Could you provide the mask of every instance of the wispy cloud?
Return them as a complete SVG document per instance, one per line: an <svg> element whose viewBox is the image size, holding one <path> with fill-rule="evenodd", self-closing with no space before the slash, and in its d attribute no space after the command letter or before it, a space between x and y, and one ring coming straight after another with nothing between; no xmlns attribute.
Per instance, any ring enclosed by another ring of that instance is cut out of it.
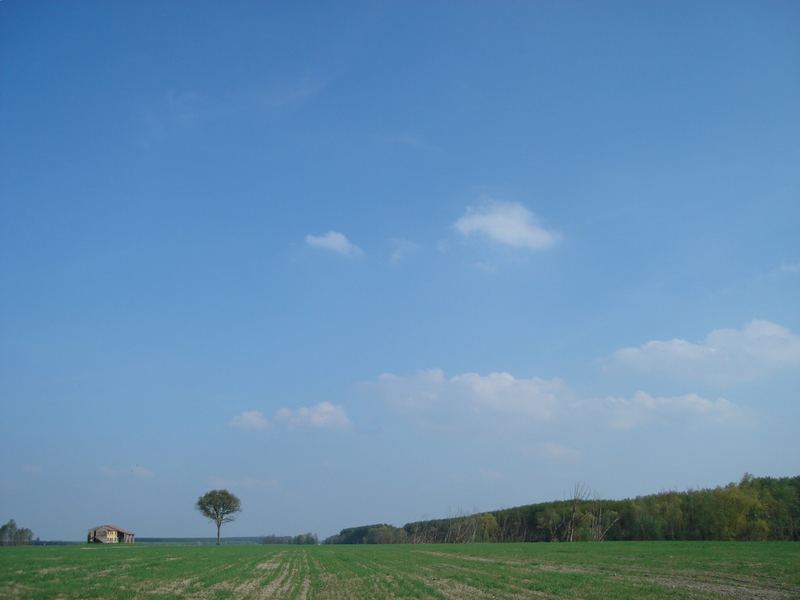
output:
<svg viewBox="0 0 800 600"><path fill-rule="evenodd" d="M754 380L779 370L800 367L800 336L777 324L764 320L753 320L739 329L719 329L711 331L704 340L696 343L680 339L649 341L640 346L624 348L613 353L604 363L606 369L623 368L645 373L723 384Z"/></svg>
<svg viewBox="0 0 800 600"><path fill-rule="evenodd" d="M433 153L438 153L442 152L441 148L429 143L418 136L410 133L401 133L382 137L384 141L390 144L398 145Z"/></svg>
<svg viewBox="0 0 800 600"><path fill-rule="evenodd" d="M235 489L239 488L248 489L273 489L279 487L279 481L273 478L255 477L250 477L232 478L228 477L210 476L207 481L209 485L215 488L230 489Z"/></svg>
<svg viewBox="0 0 800 600"><path fill-rule="evenodd" d="M145 108L141 112L142 128L139 141L146 146L152 143L161 141L177 132L193 128L212 118L221 112L220 103L210 100L207 96L192 90L167 91L160 97L154 100Z"/></svg>
<svg viewBox="0 0 800 600"><path fill-rule="evenodd" d="M276 411L271 420L266 417L261 411L255 410L245 411L233 417L230 423L232 427L244 430L258 431L266 429L272 425L280 426L290 429L308 428L331 429L346 429L352 426L344 407L325 401L310 407L291 408L285 407Z"/></svg>
<svg viewBox="0 0 800 600"><path fill-rule="evenodd" d="M150 478L154 476L154 472L150 469L146 467L139 465L135 465L130 467L130 473L139 478Z"/></svg>
<svg viewBox="0 0 800 600"><path fill-rule="evenodd" d="M275 414L275 421L285 424L288 428L312 428L335 429L345 429L350 427L351 423L343 407L325 401L311 407L302 407L294 409L282 408Z"/></svg>
<svg viewBox="0 0 800 600"><path fill-rule="evenodd" d="M150 469L141 465L134 465L127 468L120 468L108 466L101 466L99 470L101 474L107 477L113 477L125 475L143 479L154 477L154 472Z"/></svg>
<svg viewBox="0 0 800 600"><path fill-rule="evenodd" d="M585 407L605 421L608 426L614 429L626 430L654 422L664 422L682 419L722 422L741 420L745 415L741 408L724 398L711 400L696 394L664 397L654 396L639 390L631 398L611 397L585 403Z"/></svg>
<svg viewBox="0 0 800 600"><path fill-rule="evenodd" d="M396 238L391 240L392 247L392 251L390 255L390 261L395 264L400 264L419 252L421 246L417 243L406 239Z"/></svg>
<svg viewBox="0 0 800 600"><path fill-rule="evenodd" d="M795 263L782 263L779 269L781 272L786 273L795 274L800 273L800 262Z"/></svg>
<svg viewBox="0 0 800 600"><path fill-rule="evenodd" d="M195 90L167 90L160 94L149 99L138 111L141 127L138 141L143 145L148 146L183 131L191 130L213 121L243 115L256 117L265 112L276 112L309 101L324 91L333 78L306 77L299 80L273 84L265 88L232 90L222 94L212 94Z"/></svg>
<svg viewBox="0 0 800 600"><path fill-rule="evenodd" d="M500 471L494 469L486 468L480 468L478 471L479 478L486 481L500 481L505 478L504 474Z"/></svg>
<svg viewBox="0 0 800 600"><path fill-rule="evenodd" d="M547 441L539 444L536 448L536 454L552 460L573 462L579 460L581 456L580 451L574 448L553 442Z"/></svg>
<svg viewBox="0 0 800 600"><path fill-rule="evenodd" d="M363 255L363 251L358 246L354 244L342 233L332 230L320 235L306 235L305 242L308 246L333 252L350 257L357 257Z"/></svg>
<svg viewBox="0 0 800 600"><path fill-rule="evenodd" d="M250 411L245 411L233 417L230 424L236 428L246 430L261 430L265 429L269 426L269 422L262 412L255 410L248 410Z"/></svg>
<svg viewBox="0 0 800 600"><path fill-rule="evenodd" d="M536 215L520 203L489 200L478 208L468 207L464 215L454 223L454 227L461 235L468 236L476 234L481 235L495 242L515 248L531 250L538 250L546 248L554 244L560 237L558 233L544 228L540 223Z"/></svg>
<svg viewBox="0 0 800 600"><path fill-rule="evenodd" d="M497 266L493 263L485 261L474 261L470 266L475 269L481 271L485 273L494 273L498 271Z"/></svg>
<svg viewBox="0 0 800 600"><path fill-rule="evenodd" d="M269 104L273 106L280 107L302 103L319 94L329 85L330 79L312 78L304 78L292 84L285 85L283 88L274 90L266 94L266 99Z"/></svg>

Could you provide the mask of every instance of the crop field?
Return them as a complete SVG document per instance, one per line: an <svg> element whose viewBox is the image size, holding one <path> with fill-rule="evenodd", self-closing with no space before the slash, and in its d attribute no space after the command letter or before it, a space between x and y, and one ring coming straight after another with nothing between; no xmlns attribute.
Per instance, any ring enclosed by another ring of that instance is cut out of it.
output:
<svg viewBox="0 0 800 600"><path fill-rule="evenodd" d="M0 548L0 597L5 598L428 598L448 599L473 598L750 598L777 599L800 598L800 543L696 542L607 542L603 543L521 544L310 546L162 546L158 545L68 546Z"/></svg>

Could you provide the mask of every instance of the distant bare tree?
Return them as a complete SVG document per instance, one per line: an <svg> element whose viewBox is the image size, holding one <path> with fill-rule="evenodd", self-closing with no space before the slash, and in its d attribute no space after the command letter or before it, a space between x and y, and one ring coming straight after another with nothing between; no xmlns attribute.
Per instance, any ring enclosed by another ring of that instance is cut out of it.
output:
<svg viewBox="0 0 800 600"><path fill-rule="evenodd" d="M436 538L436 529L433 521L429 520L424 520L413 524L413 527L410 527L409 538L409 542L413 544L430 543L438 541Z"/></svg>
<svg viewBox="0 0 800 600"><path fill-rule="evenodd" d="M620 518L617 512L612 510L604 510L602 503L596 494L595 494L590 511L590 525L591 539L595 541L603 541L608 533L614 525L618 522Z"/></svg>
<svg viewBox="0 0 800 600"><path fill-rule="evenodd" d="M575 540L576 530L581 517L580 510L580 505L589 498L591 493L589 487L583 483L575 483L573 491L569 500L569 506L566 526L565 541L571 542Z"/></svg>

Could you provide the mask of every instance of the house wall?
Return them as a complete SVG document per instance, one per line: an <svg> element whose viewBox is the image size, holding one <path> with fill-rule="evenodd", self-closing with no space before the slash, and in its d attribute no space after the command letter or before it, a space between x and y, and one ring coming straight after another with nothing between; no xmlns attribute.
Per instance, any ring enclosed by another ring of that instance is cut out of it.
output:
<svg viewBox="0 0 800 600"><path fill-rule="evenodd" d="M95 539L99 543L134 543L135 535L118 531L116 529L104 527L99 527L88 530L88 541L94 541Z"/></svg>
<svg viewBox="0 0 800 600"><path fill-rule="evenodd" d="M89 530L89 539L101 543L109 543L108 535L109 531L105 528L101 527Z"/></svg>

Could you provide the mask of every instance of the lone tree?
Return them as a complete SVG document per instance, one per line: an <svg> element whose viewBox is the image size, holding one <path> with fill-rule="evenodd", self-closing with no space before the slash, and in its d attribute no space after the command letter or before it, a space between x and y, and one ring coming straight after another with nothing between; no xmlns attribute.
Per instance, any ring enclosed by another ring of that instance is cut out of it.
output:
<svg viewBox="0 0 800 600"><path fill-rule="evenodd" d="M235 513L241 512L241 502L235 495L226 490L213 490L198 498L196 508L206 517L215 522L217 529L217 537L216 544L220 545L220 528L223 523L231 522L235 520Z"/></svg>

